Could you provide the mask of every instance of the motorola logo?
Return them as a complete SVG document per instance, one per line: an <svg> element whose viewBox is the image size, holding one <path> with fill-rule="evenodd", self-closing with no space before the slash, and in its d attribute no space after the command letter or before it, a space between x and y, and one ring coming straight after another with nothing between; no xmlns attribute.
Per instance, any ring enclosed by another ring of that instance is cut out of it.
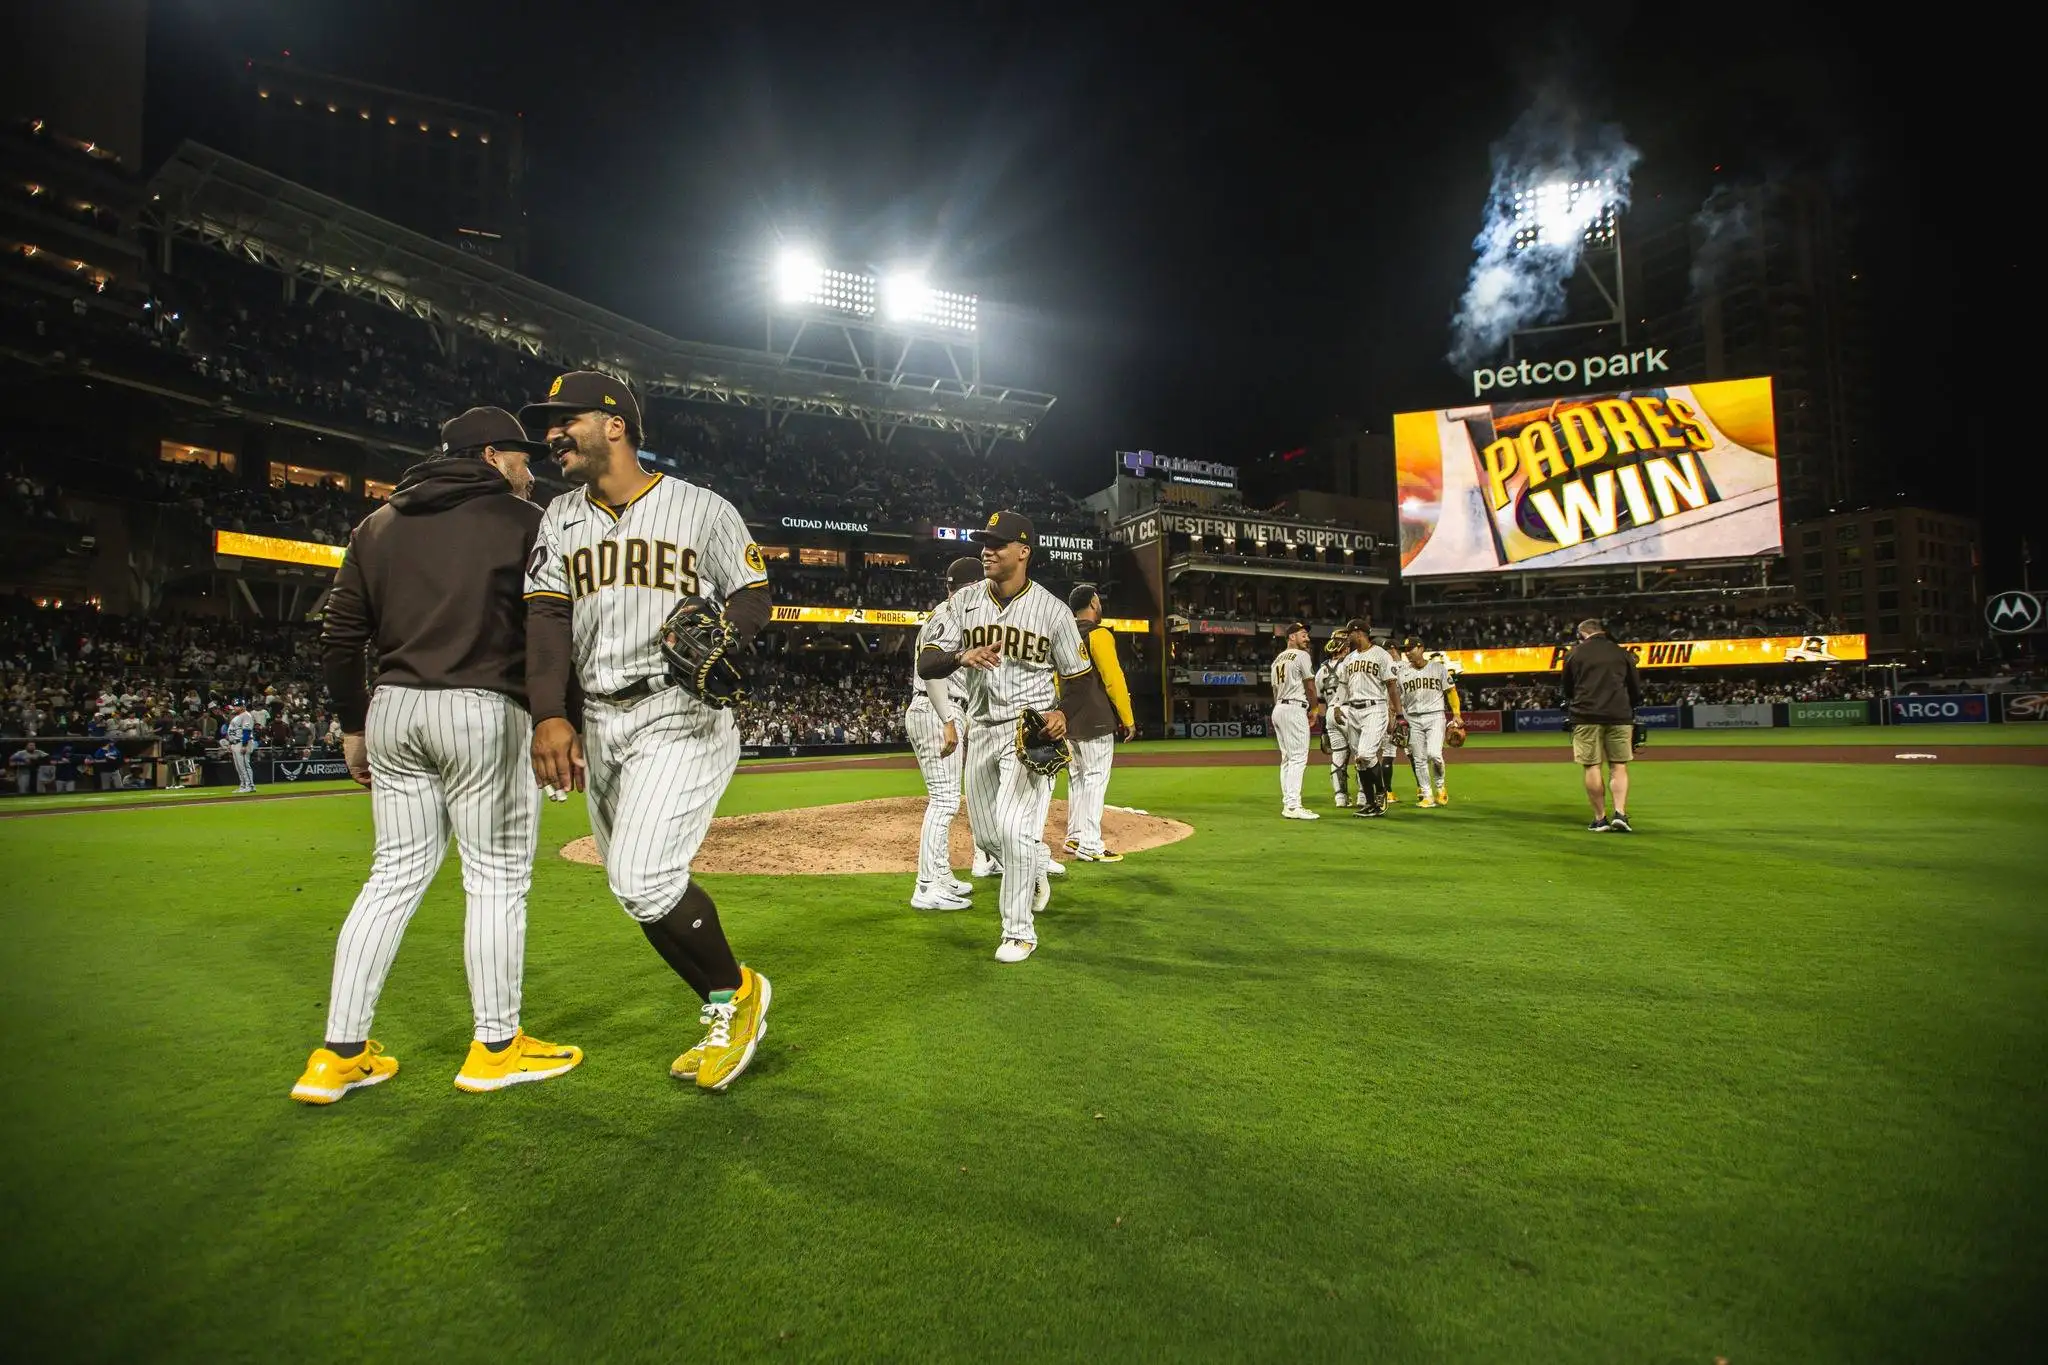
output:
<svg viewBox="0 0 2048 1365"><path fill-rule="evenodd" d="M2042 610L2040 599L2028 591L2005 591L1991 598L1986 607L1986 620L1992 630L2001 633L2024 633L2035 629L2041 624Z"/></svg>

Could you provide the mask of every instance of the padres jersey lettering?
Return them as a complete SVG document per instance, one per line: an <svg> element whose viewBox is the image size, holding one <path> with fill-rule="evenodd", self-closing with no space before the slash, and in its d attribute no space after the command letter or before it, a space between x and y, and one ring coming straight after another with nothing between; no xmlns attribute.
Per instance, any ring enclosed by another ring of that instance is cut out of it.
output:
<svg viewBox="0 0 2048 1365"><path fill-rule="evenodd" d="M1072 679L1091 670L1071 609L1036 582L1030 582L1008 602L999 602L987 582L962 588L948 600L946 617L927 646L952 651L993 645L1002 657L993 670L960 669L954 676L964 676L966 717L982 723L1013 721L1024 707L1043 711L1057 707L1056 675Z"/></svg>
<svg viewBox="0 0 2048 1365"><path fill-rule="evenodd" d="M1450 685L1447 668L1443 660L1429 660L1420 669L1403 660L1397 663L1395 674L1405 710L1412 715L1441 714L1446 708L1445 694Z"/></svg>
<svg viewBox="0 0 2048 1365"><path fill-rule="evenodd" d="M1276 657L1270 671L1276 702L1306 702L1304 683L1310 678L1310 667L1305 651L1289 648Z"/></svg>
<svg viewBox="0 0 2048 1365"><path fill-rule="evenodd" d="M728 501L707 489L664 475L656 475L641 493L619 508L612 508L583 488L558 497L548 506L526 574L526 596L554 596L571 602L573 649L578 679L586 694L608 694L666 671L658 644L658 631L681 595L701 595L721 604L736 591L766 582L765 564L740 514Z"/></svg>
<svg viewBox="0 0 2048 1365"><path fill-rule="evenodd" d="M1366 650L1353 652L1342 661L1341 672L1345 704L1384 703L1388 695L1388 685L1394 674L1394 660L1384 647L1375 644Z"/></svg>

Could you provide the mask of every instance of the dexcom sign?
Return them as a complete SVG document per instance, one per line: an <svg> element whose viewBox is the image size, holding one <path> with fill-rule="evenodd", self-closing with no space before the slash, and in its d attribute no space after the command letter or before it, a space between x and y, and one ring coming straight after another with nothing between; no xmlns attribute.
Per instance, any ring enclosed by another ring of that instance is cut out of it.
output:
<svg viewBox="0 0 2048 1365"><path fill-rule="evenodd" d="M1933 696L1894 696L1887 699L1889 719L1892 724L1970 723L1989 723L1989 698L1984 694L1957 694Z"/></svg>

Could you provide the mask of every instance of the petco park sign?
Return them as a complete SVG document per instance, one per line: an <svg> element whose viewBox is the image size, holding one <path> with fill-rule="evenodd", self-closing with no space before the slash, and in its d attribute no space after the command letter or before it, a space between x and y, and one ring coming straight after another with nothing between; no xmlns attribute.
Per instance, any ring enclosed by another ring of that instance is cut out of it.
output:
<svg viewBox="0 0 2048 1365"><path fill-rule="evenodd" d="M1473 397L1478 397L1490 391L1559 383L1587 383L1669 371L1667 347L1557 361L1522 361L1489 369L1482 368L1471 372Z"/></svg>

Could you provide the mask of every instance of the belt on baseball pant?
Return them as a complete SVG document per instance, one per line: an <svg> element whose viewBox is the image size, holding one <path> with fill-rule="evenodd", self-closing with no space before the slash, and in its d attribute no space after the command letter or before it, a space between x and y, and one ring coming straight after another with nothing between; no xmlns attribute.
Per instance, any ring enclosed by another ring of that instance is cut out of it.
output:
<svg viewBox="0 0 2048 1365"><path fill-rule="evenodd" d="M674 679L661 676L643 678L616 691L605 694L591 694L588 699L613 705L627 704L669 689L678 685Z"/></svg>
<svg viewBox="0 0 2048 1365"><path fill-rule="evenodd" d="M1298 700L1291 700L1282 700L1275 703L1276 706L1286 706L1290 705L1297 706L1305 706L1305 702Z"/></svg>

